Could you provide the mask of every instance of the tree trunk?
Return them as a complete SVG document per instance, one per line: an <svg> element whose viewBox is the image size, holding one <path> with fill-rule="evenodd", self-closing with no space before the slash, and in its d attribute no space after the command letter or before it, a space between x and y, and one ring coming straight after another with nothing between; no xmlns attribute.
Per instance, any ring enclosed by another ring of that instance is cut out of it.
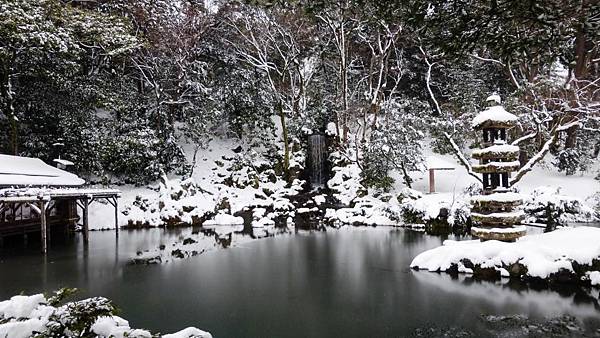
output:
<svg viewBox="0 0 600 338"><path fill-rule="evenodd" d="M577 31L575 39L575 55L576 61L575 70L574 74L576 79L580 79L585 77L587 72L586 62L587 56L586 39L586 35L584 22L584 18L580 18L581 22L578 24ZM585 11L586 4L586 0L581 0L581 10Z"/></svg>
<svg viewBox="0 0 600 338"><path fill-rule="evenodd" d="M580 126L576 125L567 130L566 133L567 134L565 142L565 148L568 149L574 148L576 146L577 136L579 128L579 127Z"/></svg>
<svg viewBox="0 0 600 338"><path fill-rule="evenodd" d="M287 173L289 169L290 155L289 147L288 134L286 123L286 120L282 102L278 102L278 108L281 126L282 126L282 132L284 147L284 160L283 167L284 173Z"/></svg>
<svg viewBox="0 0 600 338"><path fill-rule="evenodd" d="M344 24L342 21L340 29L340 39L341 43L340 50L340 64L342 92L342 141L345 142L347 141L348 127L348 90L347 67L347 50L345 32Z"/></svg>
<svg viewBox="0 0 600 338"><path fill-rule="evenodd" d="M14 155L18 155L18 119L15 112L14 105L14 95L12 87L11 77L11 73L10 68L5 68L1 75L0 95L5 99L6 104L6 108L5 112L10 124L10 130L9 151Z"/></svg>
<svg viewBox="0 0 600 338"><path fill-rule="evenodd" d="M406 171L406 167L403 162L402 164L401 162L401 169L403 177L403 179L405 184L408 188L412 188L412 179L408 173L407 169Z"/></svg>

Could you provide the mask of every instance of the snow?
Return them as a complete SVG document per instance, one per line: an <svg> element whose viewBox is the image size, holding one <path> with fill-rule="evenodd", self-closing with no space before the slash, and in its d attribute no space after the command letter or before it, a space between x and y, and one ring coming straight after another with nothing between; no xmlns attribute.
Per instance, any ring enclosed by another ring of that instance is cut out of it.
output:
<svg viewBox="0 0 600 338"><path fill-rule="evenodd" d="M318 205L320 205L326 202L326 195L317 195L313 197L314 202Z"/></svg>
<svg viewBox="0 0 600 338"><path fill-rule="evenodd" d="M8 300L0 302L0 337L15 338L26 338L39 335L44 336L50 334L49 326L56 327L57 321L62 323L70 318L70 309L75 308L74 303L68 303L59 307L50 306L43 293L30 296L15 296ZM131 328L127 320L117 316L103 316L96 319L89 329L99 338L122 338L126 337L135 338L149 338L154 337L149 331ZM161 336L168 338L213 338L210 333L191 327L175 333ZM101 298L91 298L77 302L80 307L94 307ZM71 333L65 330L63 337L73 337Z"/></svg>
<svg viewBox="0 0 600 338"><path fill-rule="evenodd" d="M442 158L435 156L430 156L426 158L426 168L429 169L454 169L457 167L454 163L446 161Z"/></svg>
<svg viewBox="0 0 600 338"><path fill-rule="evenodd" d="M76 175L44 163L41 159L0 154L0 186L14 187L15 186L78 186L82 185L86 182Z"/></svg>
<svg viewBox="0 0 600 338"><path fill-rule="evenodd" d="M70 161L62 159L54 159L53 162L60 164L66 167L66 166L70 166L74 165L74 163Z"/></svg>
<svg viewBox="0 0 600 338"><path fill-rule="evenodd" d="M43 330L46 323L47 322L42 320L35 318L22 321L12 321L4 324L0 324L0 337L21 338L26 338L34 336L34 332L39 332Z"/></svg>
<svg viewBox="0 0 600 338"><path fill-rule="evenodd" d="M329 122L327 125L326 131L326 135L332 136L336 136L337 134L337 130L336 126L334 122Z"/></svg>
<svg viewBox="0 0 600 338"><path fill-rule="evenodd" d="M552 232L525 236L513 243L509 243L491 240L482 242L476 240L470 241L445 241L441 247L426 251L415 257L410 267L432 271L446 271L454 264L458 264L464 259L470 260L473 264L488 267L502 268L515 263L523 264L527 269L527 276L532 277L546 278L562 269L573 271L572 261L575 261L580 264L591 264L593 259L598 259L600 255L600 228L582 226L574 228L561 228ZM597 274L593 274L595 279Z"/></svg>
<svg viewBox="0 0 600 338"><path fill-rule="evenodd" d="M519 119L513 114L508 112L501 106L497 105L497 106L490 107L479 113L472 121L472 127L476 128L488 122L499 122L506 123L515 122Z"/></svg>
<svg viewBox="0 0 600 338"><path fill-rule="evenodd" d="M485 154L495 153L502 154L512 154L519 153L520 150L518 146L516 146L505 144L494 144L493 146L487 147L483 149L479 149L473 150L472 155L475 156L479 156Z"/></svg>
<svg viewBox="0 0 600 338"><path fill-rule="evenodd" d="M479 164L473 165L473 169L475 170L479 170L491 168L498 168L499 170L506 169L514 168L514 167L518 168L520 164L521 163L517 160L518 161L504 162L499 162L497 161L489 162L485 164Z"/></svg>
<svg viewBox="0 0 600 338"><path fill-rule="evenodd" d="M506 192L502 193L496 193L488 195L481 195L472 197L471 200L473 203L484 202L507 202L505 203L511 202L515 202L522 201L523 197L521 194L512 192Z"/></svg>
<svg viewBox="0 0 600 338"><path fill-rule="evenodd" d="M530 192L524 199L524 208L531 216L530 222L536 222L536 217L543 218L548 218L547 210L551 210L556 221L562 224L574 222L590 222L597 221L600 215L596 215L596 212L592 206L599 204L596 196L600 197L600 195L593 195L584 200L584 199L563 194L562 189L548 186L541 186Z"/></svg>
<svg viewBox="0 0 600 338"><path fill-rule="evenodd" d="M501 212L485 214L477 213L474 212L470 215L475 216L482 217L503 218L516 218L525 216L525 212L522 210L514 210L516 211L506 212Z"/></svg>
<svg viewBox="0 0 600 338"><path fill-rule="evenodd" d="M213 219L205 221L202 225L239 225L244 223L244 219L242 217L238 217L223 213L218 213Z"/></svg>
<svg viewBox="0 0 600 338"><path fill-rule="evenodd" d="M148 338L152 338L151 332L144 330L135 330L131 329L128 322L122 318L117 316L107 316L105 317L99 317L94 323L91 327L92 332L93 332L100 337L121 338L131 337Z"/></svg>
<svg viewBox="0 0 600 338"><path fill-rule="evenodd" d="M497 94L492 94L486 98L486 102L494 102L498 104L501 104L501 97Z"/></svg>
<svg viewBox="0 0 600 338"><path fill-rule="evenodd" d="M175 333L161 336L164 338L212 338L212 335L209 333L198 329L196 328L190 327Z"/></svg>
<svg viewBox="0 0 600 338"><path fill-rule="evenodd" d="M333 196L344 205L349 205L356 197L359 191L364 189L361 183L361 169L355 162L342 167L337 166L332 168L333 176L327 183L328 187L334 191ZM336 156L334 153L332 156Z"/></svg>
<svg viewBox="0 0 600 338"><path fill-rule="evenodd" d="M527 230L526 226L520 225L522 226L518 226L503 228L490 228L472 227L472 231L474 232L483 233L497 233L506 234L517 233L526 232Z"/></svg>
<svg viewBox="0 0 600 338"><path fill-rule="evenodd" d="M592 272L587 272L587 276L589 279L591 283L591 285L600 285L600 271L590 271Z"/></svg>
<svg viewBox="0 0 600 338"><path fill-rule="evenodd" d="M5 318L10 317L21 318L25 318L37 308L39 304L45 302L45 297L41 294L30 296L26 296L18 295L13 297L7 301L0 302L0 316Z"/></svg>

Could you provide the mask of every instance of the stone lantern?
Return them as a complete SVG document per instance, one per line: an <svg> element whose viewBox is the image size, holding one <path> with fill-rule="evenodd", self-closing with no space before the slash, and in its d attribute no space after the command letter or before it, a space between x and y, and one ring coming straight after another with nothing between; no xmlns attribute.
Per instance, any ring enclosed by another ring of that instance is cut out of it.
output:
<svg viewBox="0 0 600 338"><path fill-rule="evenodd" d="M519 147L507 143L507 131L516 124L517 120L516 116L506 111L502 106L498 95L492 95L486 99L488 107L477 115L472 122L472 127L483 132L482 149L474 150L472 156L480 162L473 166L473 171L483 175L483 194L479 196L474 196L471 201L472 209L471 215L472 219L477 225L472 227L471 231L472 235L482 240L514 241L526 233L526 228L519 224L524 217L524 212L517 208L523 203L520 195L512 191L509 181L511 173L519 169L520 164L518 160L519 152Z"/></svg>

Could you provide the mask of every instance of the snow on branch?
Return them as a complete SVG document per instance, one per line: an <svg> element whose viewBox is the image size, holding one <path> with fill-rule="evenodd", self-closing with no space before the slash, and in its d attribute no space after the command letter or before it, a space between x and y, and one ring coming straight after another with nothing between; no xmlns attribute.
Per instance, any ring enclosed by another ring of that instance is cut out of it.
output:
<svg viewBox="0 0 600 338"><path fill-rule="evenodd" d="M523 136L515 140L510 144L516 146L528 140L535 138L538 134L537 130L536 132L531 133Z"/></svg>
<svg viewBox="0 0 600 338"><path fill-rule="evenodd" d="M483 182L479 175L476 174L473 170L470 161L466 158L461 150L454 140L451 135L446 132L445 131L444 135L452 147L454 151L456 156L467 171L468 174L476 179L480 182L483 183Z"/></svg>
<svg viewBox="0 0 600 338"><path fill-rule="evenodd" d="M470 56L480 61L496 63L502 66L504 66L506 65L502 62L501 61L489 58L482 57L476 54L471 54Z"/></svg>
<svg viewBox="0 0 600 338"><path fill-rule="evenodd" d="M576 126L580 126L580 120L575 120L575 121L568 123L564 125L555 127L551 132L551 136L545 143L539 152L532 157L516 174L514 178L510 182L510 186L512 186L520 181L523 176L527 173L531 171L536 164L541 161L550 150L550 147L557 141L559 133L567 130Z"/></svg>
<svg viewBox="0 0 600 338"><path fill-rule="evenodd" d="M431 75L431 71L434 64L435 63L432 63L428 60L427 55L422 47L420 45L420 50L424 56L424 60L427 64L428 68L426 76L426 86L430 95L430 96L434 103L437 111L439 115L443 115L441 109L437 100L432 90L430 85Z"/></svg>

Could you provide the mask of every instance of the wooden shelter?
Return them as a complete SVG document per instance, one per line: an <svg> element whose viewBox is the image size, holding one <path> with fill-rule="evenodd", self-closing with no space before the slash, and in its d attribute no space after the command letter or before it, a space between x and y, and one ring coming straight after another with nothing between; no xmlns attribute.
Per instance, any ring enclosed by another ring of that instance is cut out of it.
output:
<svg viewBox="0 0 600 338"><path fill-rule="evenodd" d="M120 190L110 189L92 189L83 187L84 181L76 175L48 165L39 159L5 155L0 155L0 243L5 237L19 234L40 233L43 253L47 253L50 231L54 227L74 228L80 220L83 228L84 243L88 243L89 235L89 205L93 202L103 199L114 207L115 228L118 232L118 199L121 195Z"/></svg>
<svg viewBox="0 0 600 338"><path fill-rule="evenodd" d="M452 164L447 162L440 158L433 156L431 156L426 159L426 168L429 174L429 193L436 193L435 184L435 171L440 170L447 171L451 170L455 170L455 166Z"/></svg>

